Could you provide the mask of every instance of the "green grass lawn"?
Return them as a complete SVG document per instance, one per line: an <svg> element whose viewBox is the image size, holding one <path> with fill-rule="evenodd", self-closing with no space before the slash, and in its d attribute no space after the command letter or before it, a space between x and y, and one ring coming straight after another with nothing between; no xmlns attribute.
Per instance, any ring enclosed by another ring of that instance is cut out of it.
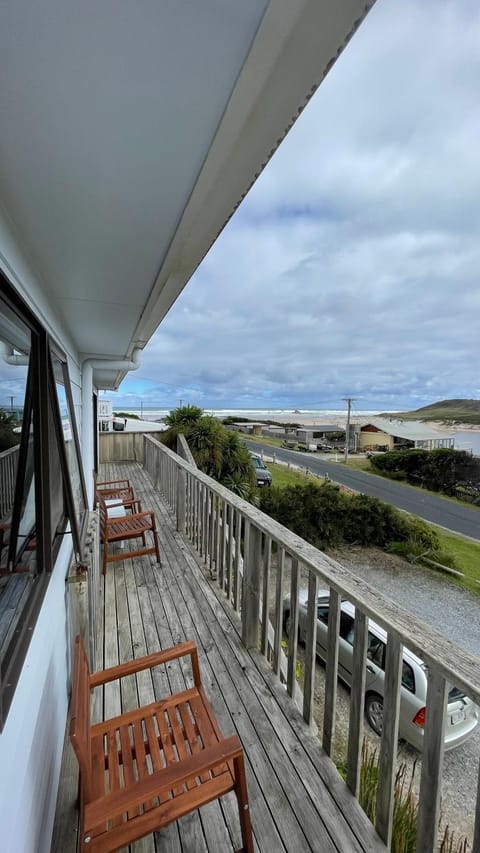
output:
<svg viewBox="0 0 480 853"><path fill-rule="evenodd" d="M249 440L268 446L277 447L281 447L283 443L282 439L271 437L258 436L249 434L240 433L239 437L245 440Z"/></svg>
<svg viewBox="0 0 480 853"><path fill-rule="evenodd" d="M304 471L300 471L297 469L289 468L285 465L267 462L265 463L272 474L272 486L284 487L292 485L303 485L307 479L311 480L315 482L322 483L323 479L311 476L307 477Z"/></svg>
<svg viewBox="0 0 480 853"><path fill-rule="evenodd" d="M368 473L377 473L372 467L369 459L365 457L351 456L348 457L348 461L346 466L345 465L343 458L339 456L339 464L340 464L346 467L356 470L366 471Z"/></svg>
<svg viewBox="0 0 480 853"><path fill-rule="evenodd" d="M465 586L480 595L480 543L474 541L442 529L437 527L433 527L437 535L440 542L440 547L454 556L456 560L458 570L465 574L465 578L457 580L461 585Z"/></svg>

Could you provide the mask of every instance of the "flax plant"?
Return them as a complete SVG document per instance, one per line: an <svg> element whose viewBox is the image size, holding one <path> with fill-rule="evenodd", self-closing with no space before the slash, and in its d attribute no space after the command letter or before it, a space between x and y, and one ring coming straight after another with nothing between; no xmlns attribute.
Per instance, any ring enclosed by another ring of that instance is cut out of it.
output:
<svg viewBox="0 0 480 853"><path fill-rule="evenodd" d="M413 789L416 769L416 761L410 772L405 762L400 764L395 777L394 788L394 804L391 853L415 853L416 847L418 803ZM360 777L359 803L371 821L375 820L378 783L378 761L377 750L364 738L362 746L362 761ZM442 840L439 847L439 853L467 853L469 847L468 840L464 837L455 840L454 834L447 825L443 832ZM338 770L342 774L342 767Z"/></svg>

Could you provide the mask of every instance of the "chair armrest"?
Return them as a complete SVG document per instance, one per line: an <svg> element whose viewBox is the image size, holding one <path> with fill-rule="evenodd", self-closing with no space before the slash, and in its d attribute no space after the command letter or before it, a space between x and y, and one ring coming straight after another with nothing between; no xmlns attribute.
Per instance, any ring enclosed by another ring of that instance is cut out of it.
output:
<svg viewBox="0 0 480 853"><path fill-rule="evenodd" d="M220 740L222 741L170 766L164 768L126 788L106 795L95 801L85 805L85 834L90 829L113 818L122 813L160 795L162 791L171 789L181 785L188 779L199 776L204 772L241 756L243 748L237 735Z"/></svg>
<svg viewBox="0 0 480 853"><path fill-rule="evenodd" d="M195 685L200 687L201 681L198 660L198 654L195 642L191 641L187 641L165 650L135 659L131 661L108 668L94 673L90 675L90 688L94 688L117 679L133 674L140 671L154 667L178 658L190 655L192 660L192 667Z"/></svg>
<svg viewBox="0 0 480 853"><path fill-rule="evenodd" d="M130 523L132 520L144 518L148 516L154 522L154 511L144 511L136 513L132 513L126 516L120 520L128 520ZM105 522L107 526L115 524L119 522L118 518L107 518Z"/></svg>
<svg viewBox="0 0 480 853"><path fill-rule="evenodd" d="M134 499L133 496L131 498L127 497L122 499L119 497L112 496L111 498L107 498L105 501L107 509L107 514L110 509L115 508L121 506L125 506L129 507L138 506L137 514L142 514L142 507L140 499Z"/></svg>
<svg viewBox="0 0 480 853"><path fill-rule="evenodd" d="M123 488L131 488L129 479L124 479L122 480L114 480L110 481L96 482L96 487L98 488L104 486L108 487L110 486L114 486L120 489Z"/></svg>

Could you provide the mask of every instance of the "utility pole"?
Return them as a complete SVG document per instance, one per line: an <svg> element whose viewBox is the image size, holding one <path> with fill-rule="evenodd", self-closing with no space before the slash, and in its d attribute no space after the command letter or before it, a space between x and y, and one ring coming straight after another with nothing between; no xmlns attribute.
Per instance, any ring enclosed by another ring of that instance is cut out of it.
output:
<svg viewBox="0 0 480 853"><path fill-rule="evenodd" d="M351 405L355 398L346 397L348 398L341 398L347 402L347 416L346 431L345 450L344 461L346 465L348 461L349 442L350 436L350 425Z"/></svg>

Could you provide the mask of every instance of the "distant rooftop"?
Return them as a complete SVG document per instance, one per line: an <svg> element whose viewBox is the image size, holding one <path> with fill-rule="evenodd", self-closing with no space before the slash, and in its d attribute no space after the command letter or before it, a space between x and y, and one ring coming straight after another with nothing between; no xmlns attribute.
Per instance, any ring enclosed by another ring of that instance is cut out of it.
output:
<svg viewBox="0 0 480 853"><path fill-rule="evenodd" d="M430 425L419 421L407 421L390 418L370 419L360 427L363 428L369 424L374 426L386 434L395 436L414 441L437 439L447 439L452 438L452 432L443 432L434 428Z"/></svg>

